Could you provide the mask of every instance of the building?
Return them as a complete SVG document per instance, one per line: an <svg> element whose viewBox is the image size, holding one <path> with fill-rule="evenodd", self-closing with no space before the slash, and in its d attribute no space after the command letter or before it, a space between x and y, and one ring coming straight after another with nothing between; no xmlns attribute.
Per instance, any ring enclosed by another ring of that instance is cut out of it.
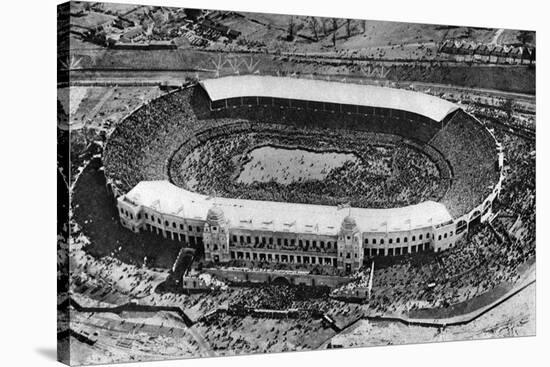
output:
<svg viewBox="0 0 550 367"><path fill-rule="evenodd" d="M479 62L515 64L535 64L535 53L536 49L534 47L506 45L476 43L465 40L445 40L438 49L439 53L450 55L457 61L470 62L474 61Z"/></svg>
<svg viewBox="0 0 550 367"><path fill-rule="evenodd" d="M119 197L117 201L121 224L134 232L147 231L155 232L165 237L203 247L206 261L225 262L231 259L317 265L328 265L350 272L357 270L363 263L365 257L390 256L428 251L440 251L451 247L465 232L459 230L442 203L426 202L406 207L389 209L340 208L329 206L221 198L215 199L180 188L166 181L143 181L126 194Z"/></svg>
<svg viewBox="0 0 550 367"><path fill-rule="evenodd" d="M495 181L482 181L491 184L489 194L472 203L469 194L463 198L470 200L468 206L457 205L451 197L439 202L427 201L405 207L382 209L354 208L226 198L213 198L180 188L167 181L143 181L116 198L121 224L134 232L153 231L167 238L184 242L204 251L204 257L208 262L222 263L232 260L262 261L273 263L329 266L351 274L361 267L365 259L380 256L395 256L430 251L440 252L453 247L472 225L489 219L492 213L492 203L499 194L502 180L502 152L492 134L475 119L450 102L423 93L379 87L300 79L253 76L241 76L202 81L199 86L211 113L221 117L254 113L259 110L280 114L287 110L313 115L328 114L340 120L355 119L348 126L356 127L363 121L380 120L375 128L410 134L416 141L444 153L448 145L467 144L470 139L482 138L465 149L477 146L484 149L482 162L459 162L460 155L445 160L457 163L458 171L448 177L457 185L475 185L471 178L484 174L489 170L500 175ZM465 126L474 130L464 135ZM449 149L449 154L455 154L457 149Z"/></svg>

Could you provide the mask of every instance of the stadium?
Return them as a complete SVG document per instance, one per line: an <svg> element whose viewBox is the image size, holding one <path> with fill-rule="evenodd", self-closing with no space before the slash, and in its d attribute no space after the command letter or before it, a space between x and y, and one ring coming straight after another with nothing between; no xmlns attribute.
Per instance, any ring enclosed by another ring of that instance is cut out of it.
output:
<svg viewBox="0 0 550 367"><path fill-rule="evenodd" d="M472 228L491 218L493 205L500 192L503 176L503 152L493 134L482 123L455 104L430 95L400 89L308 79L247 75L205 80L171 92L141 106L120 122L107 141L104 152L104 162L108 188L116 198L121 224L133 232L151 231L197 249L207 262L224 263L239 260L252 263L297 264L306 268L313 265L336 269L341 275L356 272L366 259L426 252L440 252L451 248ZM317 168L318 161L330 156L330 162ZM271 173L272 166L282 167Z"/></svg>

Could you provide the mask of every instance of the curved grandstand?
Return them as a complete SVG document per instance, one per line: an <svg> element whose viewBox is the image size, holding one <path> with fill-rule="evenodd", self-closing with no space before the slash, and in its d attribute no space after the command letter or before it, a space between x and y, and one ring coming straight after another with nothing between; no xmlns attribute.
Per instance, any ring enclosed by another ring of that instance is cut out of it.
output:
<svg viewBox="0 0 550 367"><path fill-rule="evenodd" d="M108 184L117 197L122 225L137 232L146 229L203 247L208 260L246 259L250 260L330 265L347 270L358 269L364 256L387 256L431 250L439 251L452 247L471 225L489 217L493 201L501 186L502 152L492 134L477 120L452 103L421 93L388 88L301 79L253 76L241 76L213 79L173 92L140 107L119 124L109 139L105 149L104 160ZM252 159L251 151L266 146L302 150L301 156L331 151L356 157L358 163L348 163L325 174L322 179L302 181L286 185L272 179L268 182L235 183L234 165L240 169ZM223 214L223 220L213 223L208 214L214 208ZM354 218L355 228L345 226L347 216ZM230 161L234 157L242 157L242 162ZM353 208L342 209L349 202ZM316 196L306 192L322 193Z"/></svg>

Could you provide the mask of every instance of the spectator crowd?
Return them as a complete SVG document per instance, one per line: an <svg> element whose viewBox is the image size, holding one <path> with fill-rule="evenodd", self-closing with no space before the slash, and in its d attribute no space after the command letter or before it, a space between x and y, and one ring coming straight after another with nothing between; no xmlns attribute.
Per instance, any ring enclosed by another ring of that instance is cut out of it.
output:
<svg viewBox="0 0 550 367"><path fill-rule="evenodd" d="M450 173L442 170L443 162L430 158L437 155L432 151L420 151L415 143L400 137L372 132L300 127L234 118L204 118L204 108L194 103L194 88L188 88L150 102L121 122L108 140L104 160L107 177L123 190L128 190L142 180L169 179L182 186L191 186L204 193L253 199L317 203L335 205L349 199L355 207L377 207L400 206L430 199L443 201L454 215L471 209L487 195L499 174L495 167L497 147L482 125L461 113L454 116L429 142L430 149L440 152L448 159L453 170L452 185L448 189ZM535 256L535 142L508 133L504 130L496 128L494 133L505 149L506 164L503 191L493 211L499 213L492 223L470 228L468 235L451 249L443 253L401 256L394 264L375 268L372 297L369 302L371 309L381 313L404 313L426 308L441 307L445 308L484 294L502 284L512 284L520 277L522 267ZM360 163L348 163L327 173L324 180L299 182L283 185L273 181L249 184L239 183L234 179L248 152L255 147L269 144L320 151L328 150L354 153L360 158ZM287 290L277 289L266 292L254 306L284 307L264 300L282 298L279 302L288 302ZM499 217L513 217L516 223L513 234Z"/></svg>

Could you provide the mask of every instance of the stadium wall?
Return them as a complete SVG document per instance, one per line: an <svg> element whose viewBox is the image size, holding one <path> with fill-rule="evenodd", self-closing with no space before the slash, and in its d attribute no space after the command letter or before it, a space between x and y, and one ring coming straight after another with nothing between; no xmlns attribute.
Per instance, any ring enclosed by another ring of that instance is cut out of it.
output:
<svg viewBox="0 0 550 367"><path fill-rule="evenodd" d="M324 103L318 104L314 101L286 100L278 98L267 99L258 97L241 97L217 102L202 110L202 117L244 117L250 119L270 119L278 123L294 123L301 120L308 124L333 128L344 127L352 129L360 128L410 137L411 130L416 134L412 137L426 144L448 119L437 122L413 113L397 110L382 111L383 109L357 106L328 104ZM448 223L441 223L421 228L410 229L406 231L395 231L388 229L385 233L362 231L361 238L365 257L386 256L395 256L423 251L442 251L454 246L457 240L467 233L468 229L479 218L479 222L491 219L493 201L499 196L503 177L502 170L502 150L499 154L500 178L490 195L474 209ZM160 212L153 208L136 205L124 200L124 194L107 176L107 188L117 199L121 225L137 233L143 230L153 231L161 235L199 247L203 247L203 230L206 222L205 218L187 218ZM145 214L155 217L156 221L146 220ZM273 235L273 233L263 233L260 230L259 235ZM203 90L201 100L206 96ZM147 103L137 108L143 108Z"/></svg>
<svg viewBox="0 0 550 367"><path fill-rule="evenodd" d="M234 283L270 283L282 278L289 284L295 285L318 286L326 286L330 288L335 288L353 280L348 277L308 274L303 272L277 271L257 271L246 269L228 269L206 268L206 272L219 278Z"/></svg>
<svg viewBox="0 0 550 367"><path fill-rule="evenodd" d="M120 222L123 226L136 233L143 231L151 231L170 239L187 243L205 252L207 260L217 261L240 260L294 263L303 264L337 266L338 252L338 235L324 235L313 233L287 232L275 232L270 230L246 229L228 226L227 231L227 248L222 249L222 244L215 250L205 248L205 229L208 225L206 218L191 218L165 213L149 207L133 203L122 196L117 199ZM435 223L423 227L397 230L390 228L383 232L360 229L361 256L367 258L382 256L397 256L430 251L440 252L453 246L468 231L456 232L456 220L445 223ZM281 245L275 246L279 243L296 243L295 250L283 250ZM298 243L311 244L311 251L302 251L298 249ZM259 243L272 244L275 248L254 248ZM321 250L318 245L321 241L325 244Z"/></svg>

